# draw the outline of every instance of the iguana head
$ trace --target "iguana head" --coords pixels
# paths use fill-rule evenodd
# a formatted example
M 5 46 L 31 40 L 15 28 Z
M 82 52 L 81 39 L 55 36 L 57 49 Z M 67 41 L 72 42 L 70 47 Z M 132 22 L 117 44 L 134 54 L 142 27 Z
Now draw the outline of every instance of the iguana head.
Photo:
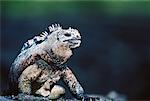
M 81 42 L 81 37 L 79 32 L 78 31 L 78 30 L 70 28 L 69 29 L 65 29 L 61 30 L 58 34 L 57 39 L 58 40 L 63 43 L 66 44 L 68 44 L 70 48 L 76 48 L 80 46 Z
M 79 32 L 77 32 L 79 31 L 70 27 L 67 29 L 61 29 L 63 28 L 59 26 L 61 25 L 54 24 L 56 25 L 53 25 L 49 27 L 48 27 L 50 32 L 52 32 L 52 34 L 55 34 L 55 37 L 58 42 L 66 45 L 70 47 L 69 48 L 73 49 L 79 47 L 81 43 L 81 36 Z

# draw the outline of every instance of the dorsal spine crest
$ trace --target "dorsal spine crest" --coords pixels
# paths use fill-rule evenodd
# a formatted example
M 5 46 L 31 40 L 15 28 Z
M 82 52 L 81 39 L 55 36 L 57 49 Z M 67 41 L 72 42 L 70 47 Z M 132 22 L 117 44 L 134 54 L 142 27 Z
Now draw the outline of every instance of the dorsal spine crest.
M 22 47 L 21 51 L 23 51 L 29 48 L 34 45 L 39 44 L 44 41 L 47 37 L 49 35 L 53 32 L 59 30 L 63 29 L 62 28 L 59 24 L 52 24 L 51 26 L 47 27 L 45 31 L 41 32 L 42 33 L 38 36 L 36 36 L 33 38 L 24 43 L 23 47 Z

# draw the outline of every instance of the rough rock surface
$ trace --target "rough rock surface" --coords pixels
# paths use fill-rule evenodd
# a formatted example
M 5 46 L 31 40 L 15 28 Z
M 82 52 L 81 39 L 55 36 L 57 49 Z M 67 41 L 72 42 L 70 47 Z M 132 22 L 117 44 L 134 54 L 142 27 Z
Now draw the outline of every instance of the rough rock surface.
M 19 101 L 17 100 L 22 101 L 52 101 L 47 98 L 43 97 L 39 97 L 31 95 L 24 95 L 26 96 L 19 94 L 21 95 L 15 96 L 11 95 L 13 96 L 0 96 L 0 101 Z M 87 101 L 113 101 L 111 99 L 98 95 L 87 95 L 89 96 L 89 100 Z M 66 99 L 68 98 L 61 98 L 57 100 L 54 101 L 81 101 L 74 98 Z
M 89 94 L 87 95 L 89 99 L 87 100 L 83 99 L 82 101 L 127 101 L 127 96 L 126 96 L 123 94 L 121 94 L 115 91 L 111 91 L 106 95 L 105 96 L 94 94 Z M 25 95 L 21 93 L 16 96 L 12 95 L 8 96 L 0 96 L 0 101 L 53 101 L 48 99 L 48 98 L 40 96 L 29 95 Z M 82 100 L 78 100 L 74 98 L 66 98 L 62 97 L 62 98 L 57 99 L 59 100 L 53 100 L 56 101 L 80 101 Z

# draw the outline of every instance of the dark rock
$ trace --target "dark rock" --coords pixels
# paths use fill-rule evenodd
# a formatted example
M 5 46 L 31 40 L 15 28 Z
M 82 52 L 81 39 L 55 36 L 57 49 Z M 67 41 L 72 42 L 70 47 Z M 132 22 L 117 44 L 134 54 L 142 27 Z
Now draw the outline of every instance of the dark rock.
M 10 96 L 0 96 L 0 101 L 19 101 L 17 100 L 22 101 L 51 101 L 49 99 L 45 97 L 41 97 L 30 95 L 24 95 L 20 94 L 17 96 L 12 96 L 14 95 Z M 89 97 L 88 101 L 112 101 L 111 99 L 98 95 L 88 95 Z M 56 101 L 81 101 L 74 98 L 69 98 L 71 99 L 67 98 L 61 98 Z M 87 101 L 88 100 L 81 100 L 83 101 Z

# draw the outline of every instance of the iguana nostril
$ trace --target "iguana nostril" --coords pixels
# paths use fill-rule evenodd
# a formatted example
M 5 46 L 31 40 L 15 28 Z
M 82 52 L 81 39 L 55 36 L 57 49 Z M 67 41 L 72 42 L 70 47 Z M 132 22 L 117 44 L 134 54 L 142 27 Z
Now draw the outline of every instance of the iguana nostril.
M 81 36 L 80 35 L 76 35 L 76 38 L 81 39 Z

